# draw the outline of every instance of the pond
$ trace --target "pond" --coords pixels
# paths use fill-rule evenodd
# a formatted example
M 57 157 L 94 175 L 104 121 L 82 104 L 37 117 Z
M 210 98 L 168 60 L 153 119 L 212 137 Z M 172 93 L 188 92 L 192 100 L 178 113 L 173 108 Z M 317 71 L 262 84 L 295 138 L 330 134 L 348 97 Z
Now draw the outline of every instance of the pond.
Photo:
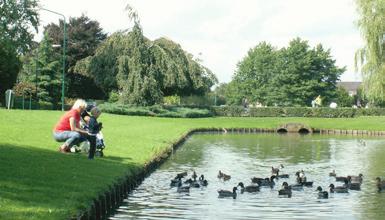
M 375 180 L 376 176 L 385 177 L 385 139 L 380 137 L 337 136 L 310 134 L 312 135 L 260 133 L 261 134 L 196 134 L 192 136 L 163 164 L 153 173 L 144 180 L 142 184 L 132 191 L 129 196 L 111 219 L 263 219 L 384 219 L 385 213 L 385 192 L 378 194 Z M 267 177 L 271 175 L 271 166 L 277 167 L 281 164 L 285 166 L 279 172 L 291 175 L 288 179 L 277 179 L 274 188 L 261 188 L 259 193 L 237 193 L 237 198 L 218 198 L 217 190 L 222 189 L 230 190 L 240 182 L 250 186 L 252 177 Z M 340 176 L 357 175 L 361 172 L 364 176 L 360 191 L 351 190 L 346 194 L 339 193 L 330 194 L 329 199 L 318 199 L 316 187 L 320 186 L 325 190 L 329 190 L 328 184 L 343 185 L 328 174 L 333 170 Z M 208 181 L 208 187 L 191 188 L 189 193 L 178 193 L 176 188 L 170 188 L 170 181 L 179 173 L 187 170 L 189 178 L 194 169 L 198 175 L 203 174 Z M 278 191 L 284 181 L 294 185 L 296 181 L 295 173 L 299 170 L 304 170 L 308 181 L 314 181 L 314 187 L 306 187 L 301 191 L 293 191 L 291 198 L 283 198 L 278 196 Z M 219 170 L 232 176 L 230 180 L 224 181 L 217 178 Z

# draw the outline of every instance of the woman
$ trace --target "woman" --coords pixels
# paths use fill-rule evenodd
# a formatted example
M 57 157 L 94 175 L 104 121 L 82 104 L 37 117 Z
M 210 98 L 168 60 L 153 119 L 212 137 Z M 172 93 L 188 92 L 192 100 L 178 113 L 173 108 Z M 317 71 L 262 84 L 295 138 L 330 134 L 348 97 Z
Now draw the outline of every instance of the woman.
M 86 140 L 87 134 L 86 130 L 80 128 L 80 123 L 81 113 L 87 108 L 87 104 L 83 99 L 78 99 L 74 104 L 71 109 L 62 116 L 59 121 L 55 126 L 53 132 L 54 139 L 59 142 L 64 142 L 64 144 L 59 147 L 59 151 L 63 153 L 70 152 L 70 148 L 74 145 Z

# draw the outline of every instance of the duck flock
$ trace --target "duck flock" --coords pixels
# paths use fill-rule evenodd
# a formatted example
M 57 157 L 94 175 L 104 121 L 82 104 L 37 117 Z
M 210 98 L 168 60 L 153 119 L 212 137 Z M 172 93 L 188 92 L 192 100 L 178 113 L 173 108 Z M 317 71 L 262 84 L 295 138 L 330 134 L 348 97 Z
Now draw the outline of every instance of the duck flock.
M 218 197 L 221 198 L 231 197 L 236 200 L 237 194 L 250 193 L 257 193 L 263 188 L 275 188 L 277 178 L 278 179 L 285 179 L 289 178 L 289 174 L 281 174 L 280 170 L 285 167 L 281 164 L 278 168 L 271 167 L 271 176 L 263 178 L 257 177 L 252 177 L 250 184 L 245 186 L 244 182 L 240 182 L 230 190 L 226 190 L 222 189 L 218 190 Z M 328 175 L 335 178 L 336 183 L 332 183 L 328 186 L 329 190 L 325 191 L 320 185 L 316 189 L 319 199 L 328 199 L 330 193 L 347 193 L 351 190 L 361 190 L 361 186 L 363 182 L 363 175 L 359 174 L 356 176 L 351 175 L 347 176 L 337 176 L 335 169 Z M 182 193 L 189 193 L 191 188 L 207 187 L 208 183 L 203 174 L 198 177 L 198 176 L 194 170 L 190 178 L 187 179 L 188 173 L 186 172 L 178 173 L 171 181 L 170 186 L 177 188 L 177 192 Z M 306 176 L 304 170 L 300 170 L 295 173 L 296 179 L 296 183 L 290 184 L 286 181 L 283 182 L 277 193 L 279 197 L 291 198 L 294 191 L 301 191 L 305 187 L 313 187 L 313 181 L 308 181 Z M 385 190 L 385 180 L 381 180 L 378 176 L 376 179 L 376 186 L 379 193 Z M 227 181 L 231 179 L 230 175 L 226 174 L 219 170 L 217 178 L 222 181 Z M 338 184 L 338 182 L 342 182 L 342 184 Z

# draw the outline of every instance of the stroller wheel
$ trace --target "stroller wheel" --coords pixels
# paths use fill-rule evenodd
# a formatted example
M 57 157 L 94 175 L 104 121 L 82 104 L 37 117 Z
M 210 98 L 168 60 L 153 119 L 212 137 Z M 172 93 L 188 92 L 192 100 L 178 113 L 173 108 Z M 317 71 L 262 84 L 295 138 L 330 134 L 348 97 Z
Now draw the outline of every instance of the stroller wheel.
M 96 157 L 103 157 L 103 155 L 104 155 L 102 151 L 96 151 L 95 154 Z

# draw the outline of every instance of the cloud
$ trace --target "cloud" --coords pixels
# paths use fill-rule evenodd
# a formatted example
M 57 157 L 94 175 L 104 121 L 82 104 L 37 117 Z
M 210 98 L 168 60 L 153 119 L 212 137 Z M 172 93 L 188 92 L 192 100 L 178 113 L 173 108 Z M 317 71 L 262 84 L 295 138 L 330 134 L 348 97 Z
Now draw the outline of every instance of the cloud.
M 338 66 L 347 66 L 347 72 L 340 78 L 350 81 L 360 79 L 359 74 L 354 74 L 354 52 L 363 45 L 358 29 L 353 25 L 357 17 L 353 0 L 276 0 L 272 1 L 258 0 L 213 0 L 209 1 L 203 0 L 186 1 L 174 0 L 132 0 L 94 1 L 88 0 L 76 1 L 72 0 L 58 1 L 41 0 L 41 4 L 52 10 L 57 10 L 68 16 L 79 16 L 84 12 L 92 19 L 99 21 L 104 30 L 109 33 L 127 28 L 131 25 L 124 10 L 127 3 L 137 10 L 146 36 L 153 39 L 165 36 L 177 42 L 186 50 L 196 56 L 201 53 L 200 57 L 205 65 L 213 71 L 218 77 L 220 82 L 226 82 L 230 81 L 237 64 L 246 54 L 248 50 L 262 41 L 266 41 L 277 47 L 283 47 L 288 45 L 289 41 L 296 37 L 300 37 L 304 40 L 308 40 L 312 47 L 320 43 L 326 48 L 330 48 L 332 55 Z M 41 16 L 45 21 L 57 22 L 58 17 L 45 14 Z

